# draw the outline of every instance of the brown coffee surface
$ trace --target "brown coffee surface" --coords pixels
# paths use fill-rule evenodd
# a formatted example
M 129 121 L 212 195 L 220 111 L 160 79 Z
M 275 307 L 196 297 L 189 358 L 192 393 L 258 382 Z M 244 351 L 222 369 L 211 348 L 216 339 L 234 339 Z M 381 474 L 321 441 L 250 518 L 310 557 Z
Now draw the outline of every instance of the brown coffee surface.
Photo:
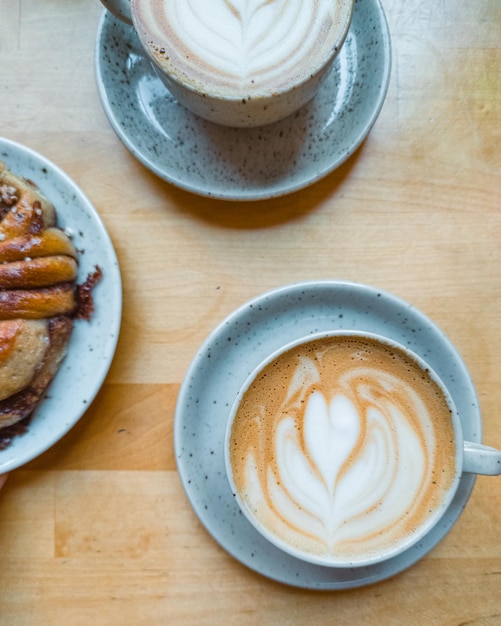
M 245 393 L 235 417 L 230 436 L 230 460 L 237 491 L 247 507 L 272 535 L 308 555 L 334 562 L 371 560 L 382 552 L 395 549 L 418 532 L 445 500 L 456 475 L 455 440 L 450 407 L 440 387 L 417 362 L 401 350 L 367 337 L 337 336 L 314 340 L 286 352 L 266 366 Z

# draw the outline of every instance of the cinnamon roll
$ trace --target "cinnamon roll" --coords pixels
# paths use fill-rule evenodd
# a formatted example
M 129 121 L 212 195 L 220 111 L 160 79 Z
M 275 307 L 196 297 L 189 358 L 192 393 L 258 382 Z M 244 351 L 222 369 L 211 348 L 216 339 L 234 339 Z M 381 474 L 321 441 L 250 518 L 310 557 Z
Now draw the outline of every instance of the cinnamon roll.
M 78 304 L 77 272 L 78 268 L 78 253 L 67 234 L 58 227 L 55 207 L 32 182 L 11 172 L 4 163 L 0 163 L 0 430 L 11 426 L 31 415 L 57 371 L 66 353 Z

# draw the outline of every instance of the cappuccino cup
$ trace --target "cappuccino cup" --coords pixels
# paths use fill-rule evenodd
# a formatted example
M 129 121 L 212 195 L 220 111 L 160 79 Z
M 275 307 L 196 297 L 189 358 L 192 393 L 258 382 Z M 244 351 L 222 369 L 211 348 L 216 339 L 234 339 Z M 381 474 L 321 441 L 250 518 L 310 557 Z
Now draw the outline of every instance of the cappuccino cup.
M 312 334 L 285 345 L 272 354 L 252 372 L 240 390 L 230 412 L 225 435 L 225 466 L 230 488 L 244 515 L 262 536 L 281 550 L 305 562 L 339 568 L 366 566 L 383 562 L 414 546 L 438 524 L 454 498 L 463 473 L 501 475 L 501 450 L 464 440 L 460 418 L 450 392 L 428 363 L 407 348 L 386 337 L 366 332 L 340 330 Z
M 236 127 L 254 127 L 272 123 L 291 115 L 314 97 L 326 78 L 349 31 L 355 0 L 162 0 L 101 0 L 105 7 L 120 19 L 133 25 L 143 49 L 159 77 L 176 100 L 198 116 L 219 124 Z

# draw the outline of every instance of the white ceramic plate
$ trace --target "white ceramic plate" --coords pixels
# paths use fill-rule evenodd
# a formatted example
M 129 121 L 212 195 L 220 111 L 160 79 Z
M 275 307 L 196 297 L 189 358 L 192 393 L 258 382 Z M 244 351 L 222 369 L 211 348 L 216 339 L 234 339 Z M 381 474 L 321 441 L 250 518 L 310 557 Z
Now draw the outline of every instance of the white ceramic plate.
M 58 167 L 31 149 L 0 137 L 0 158 L 13 172 L 33 181 L 56 207 L 59 225 L 70 228 L 73 233 L 73 242 L 80 252 L 78 282 L 82 283 L 97 265 L 103 270 L 103 278 L 93 291 L 95 310 L 90 322 L 77 319 L 72 333 L 67 355 L 55 378 L 33 416 L 27 432 L 15 438 L 9 447 L 0 451 L 0 474 L 10 471 L 28 462 L 48 449 L 66 434 L 82 416 L 98 392 L 105 378 L 114 355 L 120 329 L 122 301 L 121 280 L 119 266 L 111 240 L 97 212 L 78 186 Z
M 475 389 L 460 356 L 440 329 L 417 309 L 392 295 L 370 287 L 346 282 L 323 281 L 286 286 L 258 297 L 233 313 L 214 330 L 195 356 L 181 387 L 175 417 L 175 449 L 179 472 L 187 495 L 196 513 L 211 535 L 234 557 L 250 568 L 270 578 L 293 586 L 316 589 L 345 589 L 370 584 L 392 576 L 409 567 L 431 550 L 452 527 L 468 501 L 476 477 L 464 473 L 455 498 L 440 523 L 414 547 L 381 565 L 345 569 L 306 564 L 280 551 L 258 534 L 241 512 L 231 492 L 225 472 L 223 444 L 227 418 L 236 393 L 253 369 L 269 354 L 290 341 L 312 333 L 335 329 L 345 329 L 379 333 L 407 346 L 429 362 L 448 387 L 458 408 L 465 438 L 474 441 L 481 441 L 481 421 Z
M 354 16 L 347 39 L 328 79 L 312 102 L 287 119 L 272 125 L 254 129 L 233 129 L 206 122 L 188 112 L 176 102 L 155 74 L 149 61 L 144 57 L 134 30 L 105 11 L 98 30 L 95 62 L 97 83 L 103 106 L 114 130 L 133 155 L 158 176 L 179 187 L 200 195 L 229 200 L 254 200 L 279 196 L 308 186 L 322 178 L 342 164 L 361 144 L 377 119 L 387 92 L 391 63 L 390 36 L 385 16 L 379 0 L 355 0 Z

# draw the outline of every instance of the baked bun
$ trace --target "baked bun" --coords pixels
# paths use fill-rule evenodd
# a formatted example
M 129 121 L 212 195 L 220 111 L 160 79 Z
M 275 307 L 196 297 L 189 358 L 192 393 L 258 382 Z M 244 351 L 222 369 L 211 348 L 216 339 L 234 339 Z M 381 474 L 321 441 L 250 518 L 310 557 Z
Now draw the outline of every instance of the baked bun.
M 30 416 L 57 371 L 66 353 L 77 305 L 77 289 L 78 253 L 66 233 L 57 227 L 57 217 L 55 208 L 33 183 L 12 173 L 0 161 L 0 429 L 10 426 Z

